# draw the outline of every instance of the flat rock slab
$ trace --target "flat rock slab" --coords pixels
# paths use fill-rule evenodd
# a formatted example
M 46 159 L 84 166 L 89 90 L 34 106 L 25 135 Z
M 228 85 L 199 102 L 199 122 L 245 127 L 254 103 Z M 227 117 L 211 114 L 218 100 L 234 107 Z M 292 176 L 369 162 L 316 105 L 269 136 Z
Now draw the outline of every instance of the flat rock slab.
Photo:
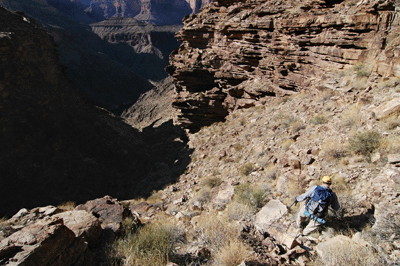
M 76 210 L 72 211 L 69 211 L 54 215 L 55 218 L 62 218 L 66 227 L 73 231 L 76 237 L 83 237 L 87 242 L 91 243 L 95 243 L 100 238 L 102 231 L 101 225 L 99 220 L 91 214 L 83 210 Z
M 377 119 L 381 119 L 390 115 L 394 113 L 400 112 L 400 98 L 396 98 L 378 107 L 374 110 L 375 115 Z
M 267 232 L 269 227 L 270 227 L 276 222 L 286 213 L 288 209 L 287 208 L 283 203 L 278 200 L 271 200 L 256 214 L 255 227 L 256 229 L 262 233 L 263 233 Z
M 298 243 L 295 238 L 296 234 L 295 232 L 290 231 L 288 227 L 282 226 L 279 221 L 287 212 L 287 207 L 283 203 L 278 200 L 270 200 L 256 215 L 255 228 L 262 233 L 268 233 L 272 237 L 278 242 L 286 246 L 290 249 L 294 248 Z

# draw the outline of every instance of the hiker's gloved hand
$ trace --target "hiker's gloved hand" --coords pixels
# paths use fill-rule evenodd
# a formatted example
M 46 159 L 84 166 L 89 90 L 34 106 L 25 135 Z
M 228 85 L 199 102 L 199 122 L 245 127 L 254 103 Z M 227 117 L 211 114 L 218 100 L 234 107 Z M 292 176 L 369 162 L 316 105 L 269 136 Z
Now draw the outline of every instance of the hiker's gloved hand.
M 296 206 L 297 204 L 299 201 L 298 202 L 297 197 L 296 196 L 294 201 Z

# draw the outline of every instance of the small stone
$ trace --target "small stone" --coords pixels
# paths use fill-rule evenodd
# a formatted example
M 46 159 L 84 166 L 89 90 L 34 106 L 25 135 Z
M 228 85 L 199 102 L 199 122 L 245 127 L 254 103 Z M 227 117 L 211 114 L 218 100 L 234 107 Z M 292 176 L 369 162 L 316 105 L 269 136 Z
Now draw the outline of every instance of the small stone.
M 378 153 L 374 153 L 371 157 L 371 162 L 374 163 L 380 160 L 381 158 L 381 157 L 380 153 L 376 152 Z

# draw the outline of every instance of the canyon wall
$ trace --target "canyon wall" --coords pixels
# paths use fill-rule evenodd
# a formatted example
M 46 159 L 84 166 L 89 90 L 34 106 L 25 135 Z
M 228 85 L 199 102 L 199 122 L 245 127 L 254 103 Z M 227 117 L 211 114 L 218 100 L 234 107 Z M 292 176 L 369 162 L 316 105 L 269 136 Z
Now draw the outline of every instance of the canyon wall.
M 187 1 L 183 0 L 92 0 L 89 7 L 85 10 L 88 14 L 96 18 L 101 17 L 104 19 L 108 19 L 112 17 L 134 17 L 139 20 L 158 25 L 163 25 L 182 24 L 182 18 L 186 15 L 196 12 L 202 7 L 210 2 L 209 0 L 191 0 Z
M 30 208 L 52 204 L 60 204 L 66 201 L 81 203 L 94 198 L 109 195 L 121 198 L 131 198 L 151 191 L 165 182 L 171 182 L 172 176 L 179 176 L 179 172 L 172 175 L 172 171 L 183 171 L 187 158 L 184 143 L 172 141 L 180 134 L 179 129 L 168 126 L 174 133 L 161 137 L 150 129 L 143 135 L 116 117 L 101 109 L 95 107 L 81 98 L 65 74 L 65 68 L 61 66 L 53 38 L 32 19 L 20 13 L 12 13 L 0 6 L 0 171 L 1 175 L 0 198 L 0 217 L 13 214 L 23 207 Z M 181 165 L 179 169 L 171 170 L 173 166 Z
M 166 70 L 173 76 L 178 94 L 173 104 L 179 112 L 174 122 L 192 131 L 196 131 L 202 127 L 224 119 L 230 110 L 254 106 L 265 97 L 289 95 L 320 84 L 330 74 L 360 64 L 364 64 L 380 75 L 400 75 L 398 53 L 399 33 L 399 17 L 395 9 L 395 2 L 390 0 L 382 1 L 280 1 L 249 1 L 220 0 L 212 2 L 198 13 L 192 15 L 184 20 L 184 26 L 176 38 L 183 44 L 170 56 L 170 65 Z
M 175 39 L 175 33 L 181 29 L 182 25 L 154 25 L 143 21 L 139 21 L 133 18 L 124 18 L 114 17 L 107 20 L 91 24 L 92 31 L 105 41 L 115 45 L 129 45 L 133 50 L 135 54 L 135 62 L 131 64 L 131 69 L 138 73 L 140 73 L 142 77 L 150 80 L 157 81 L 167 77 L 167 74 L 164 69 L 168 65 L 169 55 L 172 51 L 179 47 L 180 43 Z

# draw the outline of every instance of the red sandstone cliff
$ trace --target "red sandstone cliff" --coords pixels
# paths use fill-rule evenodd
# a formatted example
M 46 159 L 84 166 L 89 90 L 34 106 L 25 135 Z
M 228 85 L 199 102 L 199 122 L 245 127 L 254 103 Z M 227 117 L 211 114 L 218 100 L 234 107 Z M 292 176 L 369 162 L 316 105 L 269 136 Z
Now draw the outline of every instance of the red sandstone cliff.
M 390 0 L 352 1 L 266 1 L 262 0 L 252 1 L 239 1 L 222 0 L 212 2 L 196 15 L 192 15 L 184 21 L 184 27 L 176 36 L 183 43 L 178 50 L 171 55 L 168 71 L 173 77 L 178 95 L 175 99 L 173 105 L 180 112 L 174 122 L 193 131 L 217 121 L 222 121 L 231 109 L 253 106 L 265 97 L 286 95 L 301 91 L 313 86 L 320 86 L 328 74 L 349 67 L 358 63 L 366 64 L 379 75 L 400 75 L 398 65 L 399 17 L 395 9 L 395 2 Z

